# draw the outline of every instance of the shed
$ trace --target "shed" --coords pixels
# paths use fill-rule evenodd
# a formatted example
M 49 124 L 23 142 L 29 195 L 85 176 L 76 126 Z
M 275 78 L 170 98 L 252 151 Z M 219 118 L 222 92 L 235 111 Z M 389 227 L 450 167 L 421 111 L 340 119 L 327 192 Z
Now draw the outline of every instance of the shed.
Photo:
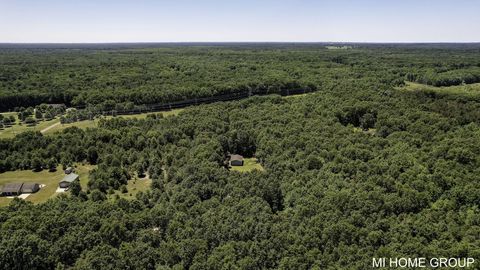
M 17 196 L 22 194 L 22 189 L 23 183 L 10 183 L 4 185 L 1 191 L 1 195 L 4 196 Z
M 244 160 L 243 156 L 235 154 L 234 154 L 230 156 L 230 165 L 233 166 L 243 166 L 244 164 Z
M 64 172 L 65 174 L 69 174 L 73 172 L 74 172 L 74 171 L 73 167 L 69 167 L 65 169 Z
M 35 193 L 40 190 L 40 185 L 37 183 L 24 183 L 21 190 L 22 193 Z
M 67 188 L 75 181 L 79 179 L 79 175 L 75 174 L 76 173 L 72 173 L 67 175 L 59 182 L 59 187 L 62 188 Z

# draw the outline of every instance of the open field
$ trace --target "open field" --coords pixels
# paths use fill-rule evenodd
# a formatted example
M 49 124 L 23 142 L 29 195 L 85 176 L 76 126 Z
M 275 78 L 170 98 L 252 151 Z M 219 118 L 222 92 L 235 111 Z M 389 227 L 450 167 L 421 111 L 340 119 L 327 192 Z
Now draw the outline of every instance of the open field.
M 79 175 L 80 183 L 81 186 L 83 191 L 85 191 L 87 190 L 87 186 L 89 179 L 89 172 L 92 170 L 96 167 L 96 165 L 84 164 L 80 165 L 77 165 L 76 172 Z
M 146 113 L 137 114 L 127 115 L 120 115 L 116 117 L 121 117 L 126 119 L 130 119 L 134 118 L 139 119 L 145 119 L 148 114 L 163 114 L 164 117 L 173 116 L 177 116 L 180 112 L 184 110 L 184 108 L 180 108 L 182 109 L 175 109 L 167 111 L 152 112 Z M 113 116 L 108 116 L 107 119 L 111 119 L 112 117 Z
M 98 123 L 98 119 L 92 120 L 88 120 L 65 124 L 56 124 L 61 121 L 57 118 L 49 121 L 40 121 L 37 125 L 33 126 L 28 126 L 24 124 L 20 125 L 19 126 L 18 119 L 16 124 L 10 127 L 0 130 L 0 139 L 5 138 L 11 138 L 20 133 L 31 130 L 36 131 L 40 131 L 44 130 L 43 134 L 51 134 L 66 129 L 66 128 L 75 126 L 83 129 L 96 127 Z M 115 116 L 120 117 L 127 119 L 145 119 L 147 115 L 152 113 L 140 113 L 142 114 L 123 115 Z M 162 113 L 165 117 L 170 116 L 175 116 L 185 109 L 176 109 L 174 110 L 159 112 L 153 112 L 156 113 Z M 2 113 L 3 115 L 8 116 L 13 114 L 16 115 L 16 113 Z M 112 119 L 112 116 L 107 116 L 106 119 Z
M 5 138 L 9 138 L 13 137 L 17 134 L 27 131 L 41 131 L 57 123 L 59 123 L 59 119 L 55 119 L 48 121 L 42 121 L 37 124 L 37 125 L 33 126 L 29 126 L 25 124 L 20 125 L 17 118 L 17 123 L 0 131 L 0 139 Z M 4 115 L 13 114 L 11 113 L 4 113 Z
M 7 183 L 22 182 L 27 182 L 38 183 L 45 186 L 36 193 L 30 195 L 25 199 L 36 204 L 44 202 L 57 194 L 55 192 L 58 186 L 58 183 L 65 175 L 60 165 L 55 172 L 49 172 L 47 169 L 40 172 L 34 172 L 30 170 L 14 171 L 6 172 L 0 174 L 0 187 Z M 90 165 L 78 165 L 76 169 L 76 173 L 79 174 L 81 183 L 88 181 L 88 172 L 94 167 Z M 8 205 L 11 202 L 12 198 L 0 197 L 0 206 Z
M 61 131 L 67 128 L 75 126 L 81 129 L 92 128 L 96 127 L 98 123 L 98 120 L 96 119 L 94 120 L 88 120 L 71 123 L 57 125 L 45 132 L 44 134 L 51 134 L 56 132 Z
M 123 193 L 117 189 L 114 194 L 109 195 L 109 198 L 113 198 L 116 194 L 117 195 L 121 198 L 130 199 L 135 199 L 137 193 L 148 190 L 150 188 L 152 181 L 151 179 L 147 177 L 143 178 L 138 178 L 136 177 L 128 181 L 127 187 L 128 193 Z
M 17 112 L 3 112 L 5 113 L 0 113 L 1 114 L 5 116 L 5 117 L 10 116 L 12 115 L 16 117 L 16 121 L 18 122 L 18 118 L 15 116 L 17 116 Z
M 94 119 L 96 120 L 88 120 L 70 123 L 57 125 L 45 132 L 45 134 L 52 134 L 56 132 L 61 131 L 67 128 L 75 126 L 81 129 L 93 128 L 97 126 L 99 119 Z M 120 115 L 115 117 L 116 118 L 133 119 L 145 119 L 148 114 L 157 113 L 162 113 L 164 117 L 171 116 L 175 116 L 179 113 L 185 109 L 175 109 L 175 110 L 159 112 L 146 113 L 127 115 Z M 115 118 L 111 116 L 107 116 L 106 119 L 110 119 Z
M 232 171 L 245 172 L 250 172 L 254 170 L 264 171 L 264 169 L 261 165 L 257 160 L 256 158 L 245 158 L 244 161 L 244 165 L 242 166 L 232 166 L 231 169 Z
M 433 91 L 439 93 L 455 94 L 471 96 L 475 96 L 480 95 L 480 83 L 463 85 L 455 86 L 442 87 L 438 87 L 422 84 L 411 82 L 404 82 L 407 84 L 403 87 L 399 87 L 400 90 L 413 91 Z

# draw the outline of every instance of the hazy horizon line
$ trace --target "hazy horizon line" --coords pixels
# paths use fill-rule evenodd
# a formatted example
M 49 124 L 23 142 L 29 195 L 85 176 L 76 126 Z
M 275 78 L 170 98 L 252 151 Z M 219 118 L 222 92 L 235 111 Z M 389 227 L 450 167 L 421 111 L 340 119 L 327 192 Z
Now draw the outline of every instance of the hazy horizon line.
M 227 43 L 236 44 L 240 43 L 259 44 L 266 44 L 270 43 L 283 44 L 287 43 L 306 44 L 476 44 L 480 43 L 480 41 L 117 41 L 95 42 L 45 42 L 6 42 L 0 41 L 0 44 L 190 44 L 195 43 L 199 44 L 203 43 L 208 44 L 223 44 Z

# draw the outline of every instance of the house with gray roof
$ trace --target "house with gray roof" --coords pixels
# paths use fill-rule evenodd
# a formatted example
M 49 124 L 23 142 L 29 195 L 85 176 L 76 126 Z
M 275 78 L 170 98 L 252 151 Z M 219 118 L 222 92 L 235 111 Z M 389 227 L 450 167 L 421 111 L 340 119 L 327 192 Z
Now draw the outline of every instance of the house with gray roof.
M 35 193 L 40 190 L 40 185 L 37 183 L 24 183 L 21 190 L 22 194 L 25 193 Z
M 22 194 L 22 189 L 23 183 L 8 183 L 3 186 L 1 190 L 1 195 L 4 196 L 17 196 Z
M 243 156 L 235 154 L 234 154 L 230 156 L 230 165 L 233 166 L 243 166 L 244 164 L 244 160 Z
M 71 173 L 67 175 L 59 182 L 59 187 L 62 188 L 67 188 L 75 181 L 79 180 L 79 175 L 78 175 L 74 173 Z

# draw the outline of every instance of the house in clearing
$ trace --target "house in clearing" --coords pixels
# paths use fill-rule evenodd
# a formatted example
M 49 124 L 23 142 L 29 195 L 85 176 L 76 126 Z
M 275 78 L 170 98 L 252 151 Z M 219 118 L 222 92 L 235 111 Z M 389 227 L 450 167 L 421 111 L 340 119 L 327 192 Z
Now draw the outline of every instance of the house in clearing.
M 29 193 L 35 193 L 40 189 L 40 185 L 37 183 L 11 183 L 4 185 L 1 191 L 1 195 L 4 196 L 18 196 L 22 194 Z
M 21 193 L 35 193 L 40 190 L 40 185 L 37 183 L 24 183 L 22 186 Z
M 62 188 L 66 188 L 70 187 L 71 183 L 73 183 L 75 181 L 79 180 L 79 175 L 78 175 L 74 173 L 71 173 L 67 175 L 59 182 L 59 187 Z
M 243 166 L 244 164 L 244 160 L 243 156 L 235 154 L 234 154 L 230 156 L 230 166 Z
M 1 195 L 4 196 L 17 196 L 22 194 L 22 189 L 23 183 L 9 183 L 4 185 L 1 191 Z

